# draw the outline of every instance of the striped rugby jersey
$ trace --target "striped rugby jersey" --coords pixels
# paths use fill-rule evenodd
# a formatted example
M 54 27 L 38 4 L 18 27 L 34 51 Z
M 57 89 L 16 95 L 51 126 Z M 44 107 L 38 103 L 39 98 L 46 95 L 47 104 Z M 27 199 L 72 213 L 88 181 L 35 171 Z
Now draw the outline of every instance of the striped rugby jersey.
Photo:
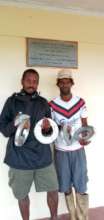
M 56 98 L 49 102 L 49 104 L 51 108 L 52 112 L 52 116 L 53 120 L 58 124 L 56 125 L 62 125 L 70 126 L 71 130 L 71 133 L 72 137 L 74 133 L 80 126 L 81 128 L 81 118 L 86 118 L 87 116 L 87 111 L 85 103 L 85 101 L 81 98 L 77 96 L 72 96 L 72 98 L 68 101 L 63 101 L 60 96 Z M 56 149 L 63 151 L 69 151 L 70 146 L 68 146 L 66 142 L 60 138 L 60 135 L 59 135 L 55 142 L 55 145 Z M 80 145 L 78 141 L 76 141 L 72 143 L 73 147 L 72 146 L 70 147 L 74 149 L 72 150 L 78 149 L 76 148 L 81 148 L 81 145 Z M 80 146 L 78 146 L 79 144 Z

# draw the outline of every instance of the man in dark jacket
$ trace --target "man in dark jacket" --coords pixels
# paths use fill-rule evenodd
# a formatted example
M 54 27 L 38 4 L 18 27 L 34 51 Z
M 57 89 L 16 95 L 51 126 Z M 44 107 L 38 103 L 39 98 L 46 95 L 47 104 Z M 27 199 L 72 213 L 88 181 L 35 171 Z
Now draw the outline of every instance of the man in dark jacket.
M 21 83 L 23 88 L 19 93 L 16 93 L 9 97 L 6 102 L 1 113 L 0 120 L 0 131 L 5 137 L 9 137 L 6 153 L 4 161 L 10 168 L 9 171 L 9 184 L 13 191 L 14 196 L 18 199 L 18 203 L 23 220 L 29 220 L 29 196 L 28 196 L 33 180 L 35 183 L 36 191 L 40 192 L 47 191 L 47 200 L 51 215 L 51 220 L 57 220 L 57 211 L 58 197 L 57 192 L 58 186 L 56 174 L 52 161 L 52 155 L 50 147 L 48 144 L 44 144 L 44 145 L 37 140 L 34 135 L 34 128 L 36 124 L 39 120 L 43 119 L 42 129 L 47 132 L 48 132 L 51 127 L 48 119 L 45 118 L 51 118 L 51 113 L 47 101 L 43 97 L 39 96 L 37 91 L 39 80 L 39 75 L 37 71 L 33 69 L 26 69 L 23 74 Z M 22 147 L 16 146 L 15 143 L 15 135 L 17 130 L 17 126 L 15 126 L 15 122 L 17 117 L 19 113 L 22 113 L 30 116 L 30 122 L 28 121 L 24 124 L 24 128 L 29 129 L 29 134 L 25 142 Z

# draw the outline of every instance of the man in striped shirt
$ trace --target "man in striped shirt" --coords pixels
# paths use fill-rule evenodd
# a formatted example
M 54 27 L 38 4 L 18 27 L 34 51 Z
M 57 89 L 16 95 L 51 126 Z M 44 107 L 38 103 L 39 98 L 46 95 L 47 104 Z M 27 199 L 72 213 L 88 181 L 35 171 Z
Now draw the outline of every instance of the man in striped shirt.
M 72 95 L 71 89 L 74 84 L 74 79 L 73 81 L 72 73 L 70 69 L 63 69 L 58 73 L 57 80 L 57 85 L 60 91 L 60 96 L 51 101 L 50 104 L 52 111 L 52 116 L 55 121 L 59 127 L 60 132 L 58 137 L 55 142 L 55 159 L 56 167 L 59 183 L 59 191 L 65 193 L 66 203 L 71 216 L 71 220 L 88 220 L 88 194 L 86 193 L 87 187 L 87 180 L 88 182 L 87 171 L 86 158 L 84 146 L 90 143 L 86 142 L 82 139 L 78 141 L 73 140 L 72 137 L 76 130 L 82 126 L 87 126 L 87 111 L 85 101 L 81 98 L 77 96 Z M 74 196 L 72 195 L 74 191 Z

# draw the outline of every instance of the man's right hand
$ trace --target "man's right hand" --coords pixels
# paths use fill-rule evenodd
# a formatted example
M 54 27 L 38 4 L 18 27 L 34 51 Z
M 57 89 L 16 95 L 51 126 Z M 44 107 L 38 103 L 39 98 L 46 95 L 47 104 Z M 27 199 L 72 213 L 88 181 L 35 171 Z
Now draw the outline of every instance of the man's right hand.
M 23 128 L 26 129 L 30 129 L 30 120 L 25 120 L 25 122 Z

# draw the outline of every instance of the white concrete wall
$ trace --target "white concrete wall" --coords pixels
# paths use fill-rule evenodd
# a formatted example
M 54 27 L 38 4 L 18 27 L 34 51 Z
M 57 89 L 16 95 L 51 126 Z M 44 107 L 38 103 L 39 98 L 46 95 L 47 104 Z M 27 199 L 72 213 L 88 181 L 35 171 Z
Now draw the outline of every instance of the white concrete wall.
M 75 86 L 73 88 L 73 93 L 81 96 L 86 100 L 89 116 L 89 124 L 94 126 L 96 132 L 91 144 L 85 148 L 86 150 L 88 162 L 88 170 L 89 178 L 88 191 L 90 195 L 90 207 L 104 206 L 104 176 L 103 171 L 104 163 L 103 154 L 104 156 L 103 135 L 103 130 L 104 118 L 103 114 L 104 110 L 104 93 L 103 89 L 104 81 L 104 29 L 103 31 L 104 20 L 102 19 L 72 16 L 63 14 L 51 13 L 44 15 L 39 12 L 33 13 L 33 11 L 11 9 L 8 13 L 8 9 L 0 9 L 0 22 L 1 26 L 0 41 L 0 112 L 7 97 L 21 88 L 20 84 L 20 80 L 22 73 L 26 68 L 26 52 L 25 37 L 27 36 L 44 38 L 48 36 L 51 39 L 78 40 L 78 60 L 79 66 L 78 71 L 74 71 Z M 0 134 L 0 207 L 0 217 L 4 220 L 19 220 L 21 219 L 16 199 L 15 200 L 8 185 L 8 167 L 2 162 L 5 154 L 7 140 Z M 59 69 L 53 68 L 36 68 L 40 74 L 40 81 L 39 90 L 44 97 L 50 99 L 58 94 L 58 91 L 55 84 L 56 82 L 56 74 Z M 35 193 L 33 185 L 30 193 L 31 205 L 31 220 L 49 216 L 49 211 L 46 202 L 46 193 Z M 67 211 L 63 195 L 60 195 L 59 209 L 59 213 L 63 213 Z M 68 24 L 70 28 L 67 28 Z M 26 26 L 24 25 L 26 21 Z
M 0 37 L 0 72 L 0 113 L 1 111 L 4 103 L 7 97 L 11 95 L 13 92 L 18 91 L 20 90 L 21 86 L 20 82 L 23 71 L 27 68 L 25 62 L 25 38 L 10 37 L 6 37 L 2 36 L 4 37 Z M 0 157 L 0 215 L 3 220 L 9 219 L 7 220 L 13 220 L 15 219 L 20 220 L 21 218 L 18 208 L 17 200 L 13 197 L 12 192 L 8 185 L 8 167 L 3 162 L 5 154 L 7 139 L 5 138 L 0 134 L 0 146 L 1 150 Z M 48 98 L 50 98 L 54 96 L 52 95 L 56 95 L 55 77 L 56 69 L 46 68 L 37 68 L 38 71 L 39 69 L 40 77 L 40 81 L 39 90 L 41 94 L 42 95 Z M 35 219 L 40 218 L 47 216 L 49 216 L 49 211 L 47 206 L 46 197 L 46 193 L 37 193 L 35 192 L 35 188 L 33 185 L 30 193 L 31 207 L 31 219 Z M 60 196 L 60 201 L 59 208 L 61 212 L 65 212 L 66 208 L 65 203 L 63 199 L 63 195 Z

